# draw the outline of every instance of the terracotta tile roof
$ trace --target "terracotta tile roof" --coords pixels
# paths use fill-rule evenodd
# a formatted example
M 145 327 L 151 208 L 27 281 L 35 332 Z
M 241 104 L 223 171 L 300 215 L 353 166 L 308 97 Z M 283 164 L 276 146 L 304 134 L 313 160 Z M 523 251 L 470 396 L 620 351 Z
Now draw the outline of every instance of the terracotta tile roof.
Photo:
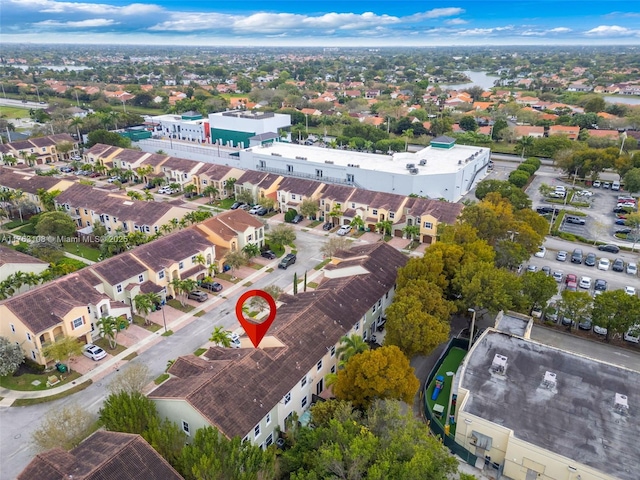
M 200 169 L 197 174 L 199 176 L 207 176 L 210 180 L 220 181 L 231 171 L 232 167 L 227 166 L 223 165 L 211 164 L 204 164 L 203 168 Z
M 205 249 L 213 245 L 199 232 L 193 228 L 187 228 L 160 238 L 149 243 L 139 246 L 134 249 L 129 251 L 135 258 L 149 267 L 156 272 L 165 268 L 172 264 L 198 254 Z
M 52 177 L 37 175 L 30 175 L 23 172 L 15 171 L 7 169 L 0 169 L 0 185 L 12 189 L 19 189 L 31 194 L 37 194 L 37 191 L 42 188 L 48 190 L 60 183 L 60 179 Z
M 6 247 L 0 245 L 0 266 L 8 264 L 33 264 L 48 265 L 48 263 L 30 255 L 25 254 L 17 251 L 11 248 Z
M 50 283 L 4 300 L 0 304 L 4 305 L 21 320 L 28 329 L 36 335 L 45 330 L 58 324 L 69 311 L 77 307 L 85 307 L 90 304 L 94 305 L 109 297 L 100 293 L 85 281 L 86 277 L 73 273 Z
M 279 298 L 283 303 L 269 333 L 283 343 L 284 347 L 257 349 L 232 349 L 212 348 L 206 354 L 210 361 L 203 363 L 188 356 L 169 372 L 176 375 L 149 394 L 149 398 L 168 398 L 185 400 L 228 437 L 246 434 L 280 401 L 339 339 L 353 328 L 353 324 L 367 312 L 373 303 L 383 296 L 395 283 L 397 269 L 405 264 L 408 258 L 384 242 L 356 247 L 342 254 L 346 264 L 358 264 L 371 273 L 326 280 L 314 292 L 304 292 L 295 296 L 284 295 Z M 342 268 L 338 265 L 331 268 L 337 270 Z
M 125 252 L 97 263 L 89 268 L 96 273 L 100 278 L 104 278 L 110 285 L 117 285 L 139 275 L 147 271 L 146 267 L 135 259 L 129 252 Z
M 436 200 L 416 198 L 409 197 L 405 208 L 410 216 L 418 217 L 424 215 L 430 215 L 436 218 L 439 222 L 447 224 L 454 224 L 464 207 L 461 203 L 444 202 Z
M 202 162 L 186 159 L 175 157 L 168 157 L 164 163 L 162 163 L 162 168 L 169 168 L 173 170 L 184 172 L 190 172 L 196 170 L 204 165 Z
M 249 228 L 259 228 L 263 227 L 263 223 L 252 215 L 241 209 L 234 210 L 230 210 L 219 214 L 215 217 L 208 219 L 204 222 L 201 223 L 207 227 L 210 223 L 215 223 L 219 222 L 235 232 L 244 232 Z
M 344 204 L 355 191 L 355 188 L 341 185 L 331 184 L 327 184 L 323 189 L 319 197 L 322 199 L 333 201 Z
M 113 158 L 129 163 L 134 163 L 144 157 L 148 155 L 148 153 L 134 150 L 130 149 L 124 149 Z
M 104 144 L 97 143 L 87 150 L 85 150 L 84 154 L 87 155 L 91 154 L 96 156 L 100 156 L 106 151 L 114 147 Z
M 352 203 L 351 202 L 365 205 L 369 205 L 375 197 L 377 192 L 372 191 L 363 189 L 355 189 L 354 191 L 347 201 L 348 203 Z
M 320 182 L 293 177 L 284 177 L 277 190 L 303 196 L 309 198 L 317 191 L 320 186 Z
M 159 454 L 139 435 L 100 430 L 96 432 L 71 451 L 67 452 L 58 448 L 37 454 L 29 464 L 18 476 L 18 480 L 60 480 L 64 479 L 87 480 L 184 480 L 163 457 Z
M 167 155 L 159 154 L 154 153 L 142 161 L 142 165 L 148 165 L 154 167 L 154 168 L 163 163 L 165 160 L 169 158 Z

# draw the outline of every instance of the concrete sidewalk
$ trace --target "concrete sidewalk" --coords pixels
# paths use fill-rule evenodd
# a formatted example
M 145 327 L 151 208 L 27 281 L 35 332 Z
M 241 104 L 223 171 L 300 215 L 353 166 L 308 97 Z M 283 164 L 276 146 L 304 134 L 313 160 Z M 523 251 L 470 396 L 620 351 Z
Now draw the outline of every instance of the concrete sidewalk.
M 149 335 L 119 354 L 106 361 L 101 363 L 91 371 L 72 382 L 61 386 L 39 391 L 19 391 L 0 388 L 0 407 L 10 407 L 16 399 L 24 399 L 43 398 L 62 393 L 95 378 L 99 377 L 111 370 L 120 367 L 119 363 L 131 354 L 149 347 L 151 343 L 156 341 L 162 336 L 163 328 Z M 185 323 L 193 320 L 195 314 L 219 303 L 227 300 L 217 296 L 208 301 L 201 304 L 194 309 L 167 324 L 167 329 L 175 331 Z M 279 260 L 270 263 L 246 278 L 240 283 L 235 284 L 227 290 L 225 296 L 230 296 L 242 289 L 247 289 L 242 285 L 248 282 L 253 282 L 265 273 L 267 269 L 276 266 Z M 322 275 L 322 269 L 308 276 L 307 281 L 313 281 Z M 235 333 L 239 333 L 243 329 L 239 328 Z M 292 294 L 292 288 L 286 292 Z

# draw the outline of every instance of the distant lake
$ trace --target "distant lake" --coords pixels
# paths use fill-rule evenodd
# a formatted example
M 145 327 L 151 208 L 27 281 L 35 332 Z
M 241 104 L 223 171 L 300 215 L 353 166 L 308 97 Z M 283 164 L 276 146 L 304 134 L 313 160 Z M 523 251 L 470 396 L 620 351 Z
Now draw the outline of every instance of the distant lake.
M 617 103 L 631 105 L 640 105 L 640 97 L 636 96 L 619 95 L 613 96 L 608 95 L 603 97 L 607 103 Z
M 85 66 L 61 65 L 63 66 L 55 65 L 40 65 L 32 67 L 38 69 L 47 69 L 55 71 L 64 71 L 65 69 L 71 71 L 80 71 L 90 69 L 90 67 Z M 22 65 L 2 65 L 8 67 L 10 66 L 14 67 L 19 68 L 26 71 L 33 66 Z
M 470 88 L 474 86 L 479 86 L 486 90 L 493 88 L 495 80 L 500 79 L 500 76 L 490 75 L 483 71 L 463 71 L 464 74 L 471 79 L 471 82 L 462 84 L 440 84 L 440 87 L 447 89 L 451 89 L 458 90 Z

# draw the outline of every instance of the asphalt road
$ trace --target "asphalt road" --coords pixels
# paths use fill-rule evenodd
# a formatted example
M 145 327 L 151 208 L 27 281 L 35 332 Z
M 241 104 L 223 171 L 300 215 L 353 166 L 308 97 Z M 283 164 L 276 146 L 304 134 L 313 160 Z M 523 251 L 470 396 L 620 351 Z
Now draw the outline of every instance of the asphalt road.
M 64 399 L 28 407 L 12 407 L 0 409 L 0 480 L 14 479 L 30 461 L 36 452 L 32 448 L 31 438 L 33 433 L 40 425 L 40 421 L 47 413 L 70 403 L 82 406 L 92 413 L 97 413 L 107 395 L 106 387 L 117 373 L 115 369 L 111 374 L 84 390 Z M 192 353 L 208 341 L 210 334 L 216 326 L 222 325 L 227 329 L 235 330 L 239 325 L 234 312 L 236 301 L 246 289 L 242 288 L 232 295 L 223 303 L 201 317 L 194 317 L 193 321 L 168 337 L 163 337 L 162 341 L 144 352 L 126 365 L 140 363 L 148 366 L 152 380 L 163 373 L 169 360 Z M 300 279 L 306 271 L 312 273 L 315 266 L 322 261 L 322 256 L 319 252 L 320 247 L 327 239 L 323 236 L 297 230 L 297 262 L 286 270 L 276 269 L 254 283 L 250 288 L 261 288 L 271 285 L 276 285 L 286 290 L 291 286 L 295 271 Z
M 21 100 L 17 100 L 5 98 L 0 98 L 0 105 L 12 106 L 16 107 L 29 108 L 47 108 L 50 106 L 46 103 L 40 103 L 31 101 L 23 102 Z

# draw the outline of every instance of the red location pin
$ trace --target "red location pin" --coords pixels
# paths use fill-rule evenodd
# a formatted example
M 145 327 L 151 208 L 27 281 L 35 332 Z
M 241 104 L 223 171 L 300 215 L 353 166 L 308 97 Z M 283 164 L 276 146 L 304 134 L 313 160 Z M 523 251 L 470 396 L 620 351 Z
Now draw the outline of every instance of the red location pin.
M 266 292 L 261 290 L 249 290 L 240 297 L 236 305 L 236 315 L 239 321 L 255 348 L 257 348 L 269 329 L 276 316 L 276 305 L 273 297 Z M 260 323 L 256 323 L 244 317 L 244 314 L 242 308 L 246 300 L 254 296 L 258 296 L 264 299 L 268 303 L 270 311 L 269 315 L 266 320 L 265 320 Z

